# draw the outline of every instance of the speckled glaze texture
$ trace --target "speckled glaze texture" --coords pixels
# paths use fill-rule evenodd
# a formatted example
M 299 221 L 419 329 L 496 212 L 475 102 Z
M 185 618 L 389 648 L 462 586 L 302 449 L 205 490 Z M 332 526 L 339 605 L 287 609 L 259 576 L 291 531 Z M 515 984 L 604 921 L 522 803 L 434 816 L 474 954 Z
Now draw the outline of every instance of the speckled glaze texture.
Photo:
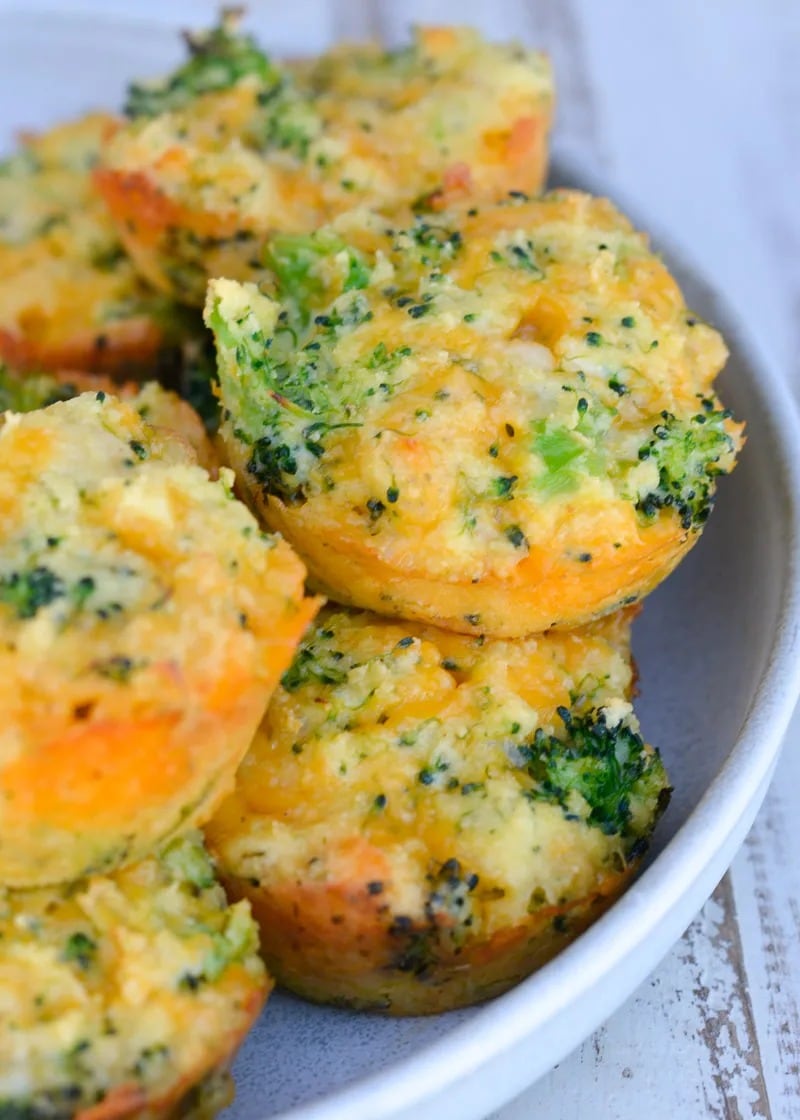
M 646 736 L 660 746 L 677 786 L 673 801 L 660 826 L 648 866 L 629 892 L 604 918 L 558 958 L 512 992 L 481 1008 L 431 1019 L 393 1020 L 313 1007 L 278 993 L 236 1062 L 237 1099 L 225 1120 L 476 1120 L 508 1100 L 563 1057 L 619 1006 L 657 963 L 710 894 L 744 836 L 763 797 L 798 690 L 800 590 L 797 567 L 800 478 L 790 446 L 798 422 L 786 389 L 707 288 L 669 249 L 669 241 L 656 237 L 692 305 L 724 332 L 732 355 L 719 386 L 724 399 L 747 424 L 748 443 L 735 474 L 721 484 L 718 503 L 702 542 L 684 564 L 648 602 L 633 636 L 643 692 L 637 704 Z M 124 74 L 164 69 L 173 61 L 151 27 L 59 15 L 44 21 L 19 10 L 15 32 L 6 40 L 16 62 L 30 60 L 46 26 L 50 47 L 36 73 L 69 71 L 71 93 L 89 103 L 116 96 Z M 43 84 L 32 67 L 14 102 L 28 106 L 30 122 L 44 124 L 64 110 L 60 85 L 52 81 L 34 104 L 24 99 Z M 612 184 L 556 167 L 551 181 L 607 193 L 646 229 L 652 224 Z

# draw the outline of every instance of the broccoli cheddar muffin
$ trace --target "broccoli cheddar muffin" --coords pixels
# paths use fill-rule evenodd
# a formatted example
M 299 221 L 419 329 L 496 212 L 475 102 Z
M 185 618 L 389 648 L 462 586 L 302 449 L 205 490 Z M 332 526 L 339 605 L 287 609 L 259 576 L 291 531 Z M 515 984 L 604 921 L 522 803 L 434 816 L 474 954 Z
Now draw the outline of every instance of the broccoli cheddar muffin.
M 116 383 L 104 376 L 69 370 L 50 373 L 29 371 L 23 374 L 0 363 L 0 411 L 27 412 L 45 407 L 59 401 L 69 400 L 83 392 L 96 392 L 114 393 L 134 406 L 141 417 L 154 427 L 163 428 L 178 435 L 192 447 L 200 464 L 208 470 L 217 470 L 217 454 L 201 418 L 190 404 L 155 381 Z
M 341 47 L 307 65 L 289 68 L 272 62 L 229 16 L 218 29 L 188 38 L 191 59 L 165 80 L 132 86 L 126 109 L 131 120 L 106 146 L 97 181 L 118 224 L 120 235 L 145 277 L 186 303 L 202 305 L 208 276 L 249 277 L 262 271 L 263 239 L 275 230 L 309 232 L 333 215 L 361 204 L 382 209 L 418 203 L 435 206 L 452 197 L 495 198 L 511 186 L 538 191 L 544 178 L 552 95 L 551 72 L 544 56 L 520 47 L 485 43 L 475 31 L 457 28 L 419 28 L 409 46 L 389 52 L 375 46 Z
M 6 413 L 0 431 L 0 688 L 0 881 L 11 886 L 43 885 L 118 866 L 148 854 L 154 844 L 206 819 L 228 789 L 271 694 L 317 604 L 303 600 L 303 567 L 284 542 L 262 536 L 249 512 L 232 496 L 230 471 L 213 483 L 182 439 L 147 424 L 133 406 L 98 392 L 25 414 Z
M 96 113 L 37 136 L 24 136 L 19 152 L 0 164 L 0 357 L 19 367 L 54 369 L 68 367 L 108 373 L 135 373 L 174 361 L 177 343 L 187 330 L 186 315 L 142 282 L 125 254 L 104 203 L 92 181 L 92 169 L 97 160 L 102 136 L 115 125 L 113 118 Z
M 210 284 L 205 319 L 216 335 L 224 421 L 221 431 L 242 483 L 270 526 L 281 530 L 303 556 L 316 585 L 338 601 L 460 630 L 510 636 L 576 625 L 650 591 L 697 539 L 711 507 L 717 476 L 732 468 L 742 433 L 713 394 L 712 382 L 727 356 L 721 337 L 687 310 L 678 287 L 646 241 L 609 202 L 577 192 L 555 192 L 534 200 L 517 194 L 497 204 L 420 217 L 403 229 L 367 212 L 353 213 L 310 237 L 281 236 L 269 245 L 276 289 L 219 279 Z
M 632 683 L 629 644 L 630 612 L 619 613 L 586 628 L 513 642 L 478 638 L 326 607 L 287 672 L 238 775 L 236 788 L 206 829 L 232 896 L 249 898 L 261 927 L 262 952 L 277 980 L 307 998 L 402 1014 L 441 1011 L 496 995 L 551 957 L 605 910 L 626 884 L 670 795 L 659 754 L 643 742 L 628 699 Z
M 270 986 L 257 954 L 258 934 L 246 904 L 228 906 L 200 840 L 191 836 L 173 842 L 164 852 L 108 876 L 85 879 L 68 886 L 22 890 L 0 889 L 0 1113 L 3 1117 L 99 1120 L 145 1117 L 156 1120 L 188 1115 L 210 1119 L 232 1096 L 226 1065 L 262 1007 Z

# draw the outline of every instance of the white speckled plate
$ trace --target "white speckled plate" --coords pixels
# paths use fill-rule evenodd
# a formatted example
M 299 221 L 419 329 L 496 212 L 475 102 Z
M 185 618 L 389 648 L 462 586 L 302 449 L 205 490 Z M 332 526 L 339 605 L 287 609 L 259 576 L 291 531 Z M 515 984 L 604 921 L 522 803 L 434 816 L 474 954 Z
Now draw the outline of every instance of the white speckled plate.
M 724 330 L 732 356 L 721 382 L 722 397 L 748 425 L 748 445 L 734 476 L 722 484 L 718 505 L 702 541 L 675 575 L 649 600 L 634 635 L 643 691 L 638 706 L 646 736 L 661 748 L 676 789 L 671 807 L 660 825 L 647 868 L 620 902 L 561 956 L 510 993 L 481 1008 L 428 1019 L 397 1021 L 310 1006 L 278 993 L 244 1047 L 235 1068 L 239 1098 L 225 1120 L 477 1120 L 512 1097 L 570 1051 L 627 998 L 679 936 L 723 874 L 763 798 L 800 685 L 797 629 L 800 618 L 800 579 L 797 566 L 800 478 L 791 447 L 797 421 L 786 390 L 706 285 L 667 250 L 692 307 Z M 160 10 L 161 30 L 137 17 L 109 15 L 109 6 L 87 3 L 43 16 L 40 4 L 14 6 L 0 2 L 0 150 L 7 147 L 17 126 L 43 126 L 91 106 L 117 105 L 127 76 L 159 72 L 177 60 L 179 47 L 163 26 L 186 18 L 186 5 Z M 555 168 L 552 181 L 610 194 L 626 208 L 617 190 L 578 171 Z M 278 41 L 287 51 L 310 46 L 286 33 Z

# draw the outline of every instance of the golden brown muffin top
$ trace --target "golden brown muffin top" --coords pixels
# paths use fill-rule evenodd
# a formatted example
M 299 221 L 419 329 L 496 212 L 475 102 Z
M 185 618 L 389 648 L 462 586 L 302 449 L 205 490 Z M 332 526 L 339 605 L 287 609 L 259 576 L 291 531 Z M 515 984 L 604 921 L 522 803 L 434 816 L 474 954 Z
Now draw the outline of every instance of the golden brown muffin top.
M 9 821 L 29 812 L 37 825 L 72 829 L 80 846 L 85 813 L 86 833 L 103 828 L 116 838 L 102 859 L 113 866 L 139 838 L 129 835 L 130 818 L 155 811 L 165 798 L 170 808 L 158 835 L 168 835 L 215 793 L 217 761 L 207 759 L 208 772 L 185 774 L 197 803 L 185 805 L 179 818 L 171 791 L 175 766 L 189 765 L 182 751 L 174 758 L 154 757 L 147 747 L 157 730 L 190 740 L 202 712 L 238 740 L 240 719 L 255 722 L 314 604 L 303 602 L 303 567 L 283 542 L 262 534 L 248 510 L 232 496 L 230 471 L 213 482 L 180 438 L 146 424 L 135 407 L 101 393 L 87 394 L 26 414 L 6 413 L 0 431 L 0 703 L 4 716 L 0 737 L 0 826 L 4 857 L 21 858 L 27 849 L 20 836 L 12 845 Z M 51 753 L 74 775 L 69 790 L 46 784 Z M 128 760 L 129 778 L 112 786 L 104 777 L 101 746 L 107 739 L 111 769 Z M 37 864 L 31 875 L 66 878 L 57 850 L 52 852 L 53 868 Z M 30 836 L 34 851 L 43 837 Z
M 370 213 L 354 212 L 310 237 L 277 236 L 267 254 L 277 281 L 273 289 L 221 280 L 211 282 L 205 318 L 216 334 L 227 439 L 239 447 L 251 485 L 290 507 L 304 505 L 303 518 L 330 533 L 365 540 L 381 560 L 399 569 L 462 582 L 508 575 L 531 554 L 614 566 L 656 526 L 674 525 L 676 536 L 700 530 L 712 504 L 716 476 L 731 469 L 741 434 L 710 388 L 727 354 L 721 336 L 690 312 L 675 281 L 639 232 L 607 201 L 572 191 L 556 191 L 533 200 L 514 192 L 504 203 L 418 216 L 409 226 L 396 226 Z
M 302 569 L 286 549 L 259 531 L 249 511 L 232 497 L 230 471 L 216 483 L 196 464 L 191 448 L 169 432 L 150 427 L 134 406 L 102 393 L 88 393 L 28 414 L 6 414 L 0 433 L 0 534 L 4 543 L 0 574 L 0 618 L 5 656 L 19 659 L 19 672 L 3 673 L 4 711 L 9 715 L 26 702 L 18 690 L 19 680 L 40 660 L 49 667 L 38 685 L 64 673 L 72 682 L 105 681 L 109 705 L 120 685 L 136 690 L 137 682 L 165 676 L 157 666 L 178 661 L 192 677 L 214 672 L 214 653 L 190 658 L 199 625 L 222 650 L 226 640 L 245 644 L 257 662 L 257 643 L 270 632 L 272 611 L 282 611 L 298 590 Z M 178 686 L 164 677 L 166 692 Z
M 220 27 L 188 38 L 190 60 L 165 79 L 131 86 L 126 111 L 133 121 L 108 144 L 103 161 L 108 170 L 148 174 L 171 200 L 194 211 L 236 216 L 240 230 L 269 229 L 310 230 L 323 218 L 360 204 L 387 207 L 438 191 L 497 195 L 508 182 L 534 190 L 541 185 L 546 136 L 552 107 L 552 78 L 546 57 L 519 45 L 489 44 L 470 28 L 417 28 L 409 45 L 392 51 L 369 45 L 338 47 L 305 66 L 282 66 L 267 57 L 251 37 L 238 32 L 230 16 Z

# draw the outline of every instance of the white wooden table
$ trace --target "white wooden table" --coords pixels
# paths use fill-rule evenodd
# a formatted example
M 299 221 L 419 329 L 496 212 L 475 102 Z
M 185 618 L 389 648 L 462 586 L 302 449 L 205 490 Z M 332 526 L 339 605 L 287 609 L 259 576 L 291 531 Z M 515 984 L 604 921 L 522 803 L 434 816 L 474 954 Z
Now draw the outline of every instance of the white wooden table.
M 519 37 L 548 49 L 555 60 L 559 94 L 556 152 L 597 167 L 695 259 L 748 322 L 765 352 L 800 391 L 800 0 L 565 0 L 291 0 L 249 0 L 262 25 L 268 16 L 273 50 L 292 49 L 302 40 L 310 52 L 343 35 L 400 38 L 411 20 L 471 22 L 495 38 Z M 744 848 L 705 909 L 655 973 L 615 1016 L 560 1066 L 490 1120 L 586 1120 L 701 1120 L 800 1119 L 800 720 L 796 716 L 774 785 Z M 106 0 L 105 12 L 136 12 L 197 26 L 212 18 L 216 5 L 205 0 L 174 0 L 164 4 Z M 53 7 L 98 8 L 95 1 L 51 2 Z M 65 112 L 82 99 L 79 91 L 65 91 Z

